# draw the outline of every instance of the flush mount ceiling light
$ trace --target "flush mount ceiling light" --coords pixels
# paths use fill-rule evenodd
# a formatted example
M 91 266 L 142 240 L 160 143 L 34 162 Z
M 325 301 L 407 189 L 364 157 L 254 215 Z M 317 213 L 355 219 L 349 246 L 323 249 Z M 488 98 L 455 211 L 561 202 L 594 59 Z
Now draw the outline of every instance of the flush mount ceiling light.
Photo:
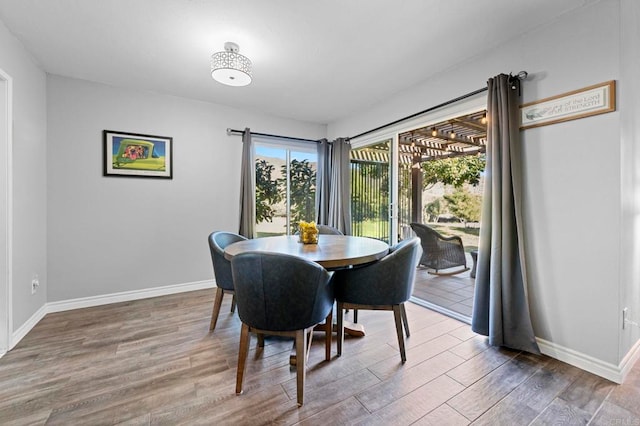
M 252 79 L 251 74 L 251 70 L 252 64 L 250 59 L 238 53 L 240 48 L 236 43 L 230 42 L 226 42 L 224 46 L 225 51 L 214 53 L 211 58 L 211 74 L 214 80 L 226 85 L 233 86 L 245 86 L 251 83 Z

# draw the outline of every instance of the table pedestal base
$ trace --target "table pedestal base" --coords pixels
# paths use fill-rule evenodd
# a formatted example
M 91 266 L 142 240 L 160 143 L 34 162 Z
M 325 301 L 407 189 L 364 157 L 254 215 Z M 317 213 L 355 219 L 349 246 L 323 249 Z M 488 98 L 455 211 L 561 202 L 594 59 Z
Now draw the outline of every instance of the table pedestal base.
M 365 330 L 363 325 L 358 323 L 354 323 L 346 321 L 344 321 L 344 333 L 353 337 L 361 337 L 365 336 Z M 334 331 L 338 332 L 337 331 L 337 325 L 334 325 Z
M 365 337 L 365 330 L 363 325 L 361 324 L 344 321 L 344 333 L 353 337 Z M 290 365 L 295 366 L 296 364 L 296 352 L 295 341 L 291 350 L 289 362 Z M 337 333 L 337 324 L 333 324 L 333 331 Z M 320 330 L 325 326 L 321 325 L 317 328 Z

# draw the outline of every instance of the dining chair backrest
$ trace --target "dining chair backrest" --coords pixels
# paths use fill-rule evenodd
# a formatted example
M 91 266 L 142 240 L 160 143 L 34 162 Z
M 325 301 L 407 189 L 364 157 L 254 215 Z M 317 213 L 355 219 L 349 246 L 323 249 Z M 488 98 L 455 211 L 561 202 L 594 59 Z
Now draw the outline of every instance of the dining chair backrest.
M 319 234 L 338 235 L 344 235 L 341 231 L 336 228 L 333 227 L 328 225 L 317 225 L 318 232 Z
M 344 235 L 341 231 L 336 228 L 333 227 L 328 225 L 316 225 L 317 231 L 318 229 L 318 234 L 331 235 Z M 294 234 L 294 235 L 298 235 L 300 233 L 297 229 Z
M 240 235 L 228 232 L 221 231 L 217 231 L 210 234 L 208 238 L 216 283 L 217 286 L 226 290 L 234 290 L 230 261 L 224 258 L 224 250 L 228 245 L 238 241 L 246 240 L 246 238 Z
M 334 300 L 331 282 L 331 274 L 319 265 L 298 257 L 282 254 L 258 252 L 247 252 L 235 255 L 231 262 L 236 295 L 238 314 L 242 322 L 256 329 L 279 331 L 290 331 L 303 329 L 322 322 L 331 310 Z
M 333 280 L 336 299 L 346 302 L 367 305 L 390 305 L 403 303 L 411 297 L 416 270 L 422 251 L 419 238 L 414 237 L 403 241 L 392 247 L 389 254 L 377 262 L 366 266 L 336 272 Z

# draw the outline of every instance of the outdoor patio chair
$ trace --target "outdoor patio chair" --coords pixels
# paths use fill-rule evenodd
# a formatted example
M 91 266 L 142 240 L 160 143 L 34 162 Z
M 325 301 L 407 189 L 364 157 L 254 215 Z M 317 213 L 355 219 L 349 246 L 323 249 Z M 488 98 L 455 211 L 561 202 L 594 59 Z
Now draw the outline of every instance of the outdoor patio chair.
M 463 244 L 461 238 L 458 236 L 445 237 L 426 225 L 417 223 L 411 223 L 410 225 L 413 230 L 420 239 L 423 251 L 419 264 L 434 271 L 429 271 L 429 273 L 437 275 L 451 275 L 461 273 L 469 270 Z M 450 268 L 459 268 L 452 271 L 441 272 L 439 271 L 452 269 Z

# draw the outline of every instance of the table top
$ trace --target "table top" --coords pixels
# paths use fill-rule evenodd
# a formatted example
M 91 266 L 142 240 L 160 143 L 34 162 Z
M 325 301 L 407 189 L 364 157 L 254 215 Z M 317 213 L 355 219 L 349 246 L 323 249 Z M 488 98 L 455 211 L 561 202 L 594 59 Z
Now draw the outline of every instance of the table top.
M 280 236 L 259 238 L 242 241 L 231 244 L 225 248 L 225 258 L 229 260 L 238 254 L 249 251 L 256 251 L 286 254 L 297 256 L 317 263 L 327 269 L 332 269 L 368 263 L 378 260 L 385 256 L 389 250 L 388 244 L 382 241 L 370 238 L 350 236 L 320 234 L 318 244 L 300 244 L 298 236 Z

